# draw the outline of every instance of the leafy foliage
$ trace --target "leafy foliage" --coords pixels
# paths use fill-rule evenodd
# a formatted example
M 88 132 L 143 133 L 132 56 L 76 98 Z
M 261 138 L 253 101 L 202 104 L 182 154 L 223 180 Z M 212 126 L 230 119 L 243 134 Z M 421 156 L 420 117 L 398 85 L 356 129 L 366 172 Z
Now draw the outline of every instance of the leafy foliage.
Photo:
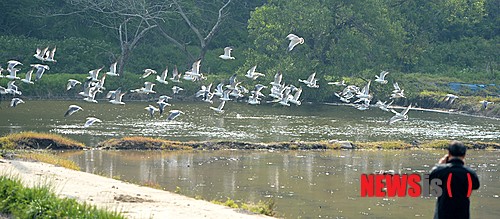
M 500 39 L 498 32 L 498 3 L 493 0 L 460 0 L 430 1 L 369 0 L 365 1 L 331 0 L 322 1 L 276 0 L 260 0 L 256 1 L 232 1 L 227 8 L 224 21 L 208 46 L 200 68 L 209 78 L 208 83 L 224 81 L 236 72 L 240 76 L 256 64 L 257 70 L 267 75 L 254 83 L 270 82 L 278 71 L 282 72 L 284 83 L 297 85 L 297 80 L 305 78 L 316 71 L 321 89 L 303 93 L 303 97 L 309 101 L 329 101 L 336 100 L 333 94 L 336 88 L 326 85 L 328 81 L 348 79 L 349 83 L 361 86 L 381 70 L 391 71 L 390 78 L 399 81 L 405 88 L 409 97 L 426 90 L 446 92 L 445 83 L 432 83 L 443 78 L 448 82 L 483 83 L 500 83 L 499 59 Z M 113 13 L 101 14 L 93 20 L 86 14 L 77 13 L 70 1 L 62 0 L 35 1 L 21 0 L 8 0 L 0 2 L 0 7 L 9 8 L 0 17 L 0 61 L 17 60 L 23 62 L 21 77 L 29 68 L 28 64 L 40 62 L 32 57 L 37 47 L 57 46 L 56 64 L 51 64 L 46 76 L 34 87 L 18 84 L 25 95 L 64 96 L 58 89 L 63 86 L 68 78 L 83 80 L 89 70 L 104 67 L 105 71 L 110 64 L 119 59 L 125 54 L 117 40 L 117 30 L 101 24 L 112 25 L 118 15 Z M 169 6 L 172 2 L 172 8 L 155 8 L 166 13 L 160 14 L 138 8 L 129 8 L 162 18 L 156 24 L 181 43 L 180 47 L 165 38 L 157 29 L 147 32 L 131 52 L 126 52 L 127 59 L 124 77 L 117 79 L 107 79 L 107 87 L 113 89 L 120 87 L 131 89 L 142 87 L 143 81 L 136 78 L 145 68 L 151 68 L 161 72 L 167 65 L 171 71 L 176 64 L 182 73 L 191 67 L 191 54 L 201 54 L 199 40 L 180 16 L 173 2 L 145 1 L 128 0 L 129 4 Z M 208 33 L 224 0 L 207 1 L 177 0 L 180 5 L 204 37 Z M 288 52 L 286 35 L 293 33 L 305 39 L 305 43 Z M 233 46 L 235 60 L 227 61 L 218 58 L 225 46 Z M 201 83 L 183 83 L 186 93 L 196 91 Z M 160 93 L 169 94 L 170 85 L 154 86 Z M 388 94 L 391 88 L 373 87 L 381 94 Z M 495 90 L 480 95 L 495 94 Z M 139 24 L 135 20 L 128 25 Z M 244 80 L 245 85 L 253 85 Z M 107 4 L 112 1 L 99 1 Z M 129 29 L 130 35 L 135 31 Z
M 37 186 L 33 188 L 28 188 L 23 186 L 20 180 L 10 178 L 6 176 L 0 176 L 0 213 L 12 215 L 12 217 L 19 218 L 125 218 L 117 212 L 112 212 L 96 208 L 97 207 L 91 205 L 78 203 L 75 199 L 65 198 L 58 198 L 49 186 Z

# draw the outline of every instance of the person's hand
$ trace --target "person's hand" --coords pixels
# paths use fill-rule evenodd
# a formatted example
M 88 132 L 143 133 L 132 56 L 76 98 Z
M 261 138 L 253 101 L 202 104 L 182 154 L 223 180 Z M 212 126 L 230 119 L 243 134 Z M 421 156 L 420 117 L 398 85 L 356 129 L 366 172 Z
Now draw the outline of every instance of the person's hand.
M 448 160 L 449 155 L 447 154 L 443 156 L 438 162 L 438 164 L 446 164 Z

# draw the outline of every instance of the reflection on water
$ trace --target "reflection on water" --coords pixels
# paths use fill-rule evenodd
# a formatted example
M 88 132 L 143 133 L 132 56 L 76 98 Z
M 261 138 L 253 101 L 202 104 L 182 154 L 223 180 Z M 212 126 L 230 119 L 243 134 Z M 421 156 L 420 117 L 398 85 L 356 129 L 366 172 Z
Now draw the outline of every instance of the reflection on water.
M 348 106 L 312 105 L 305 104 L 299 107 L 286 107 L 266 105 L 252 106 L 242 103 L 227 102 L 226 113 L 221 115 L 214 113 L 207 103 L 174 103 L 170 108 L 186 112 L 173 122 L 167 122 L 165 117 L 151 119 L 143 108 L 151 103 L 141 102 L 130 102 L 122 106 L 105 103 L 94 104 L 82 102 L 76 102 L 85 109 L 67 118 L 63 117 L 67 107 L 76 101 L 29 101 L 15 108 L 0 107 L 0 134 L 24 131 L 33 131 L 52 132 L 66 135 L 91 146 L 110 137 L 132 136 L 136 135 L 167 138 L 173 140 L 230 140 L 257 142 L 288 141 L 314 141 L 335 139 L 357 141 L 404 140 L 452 139 L 500 141 L 500 120 L 459 115 L 454 115 L 432 112 L 410 111 L 408 121 L 388 125 L 387 121 L 393 114 L 375 108 L 364 111 L 360 111 Z M 83 125 L 87 116 L 97 117 L 103 121 L 84 130 Z
M 208 200 L 218 199 L 224 200 L 228 197 L 244 202 L 256 202 L 271 198 L 275 200 L 279 214 L 286 218 L 360 218 L 400 218 L 417 217 L 430 218 L 434 212 L 435 198 L 360 198 L 360 188 L 359 176 L 363 173 L 372 173 L 378 170 L 394 170 L 398 173 L 427 173 L 445 151 L 414 150 L 396 151 L 235 151 L 170 152 L 106 151 L 89 150 L 79 153 L 70 152 L 66 156 L 75 161 L 81 166 L 83 171 L 102 174 L 111 177 L 116 177 L 138 183 L 150 182 L 157 183 L 169 191 L 174 191 L 178 185 L 182 194 L 194 197 L 200 196 Z M 482 187 L 473 193 L 471 200 L 472 218 L 496 218 L 500 213 L 498 206 L 500 191 L 500 175 L 498 171 L 499 151 L 468 151 L 467 164 L 477 171 Z

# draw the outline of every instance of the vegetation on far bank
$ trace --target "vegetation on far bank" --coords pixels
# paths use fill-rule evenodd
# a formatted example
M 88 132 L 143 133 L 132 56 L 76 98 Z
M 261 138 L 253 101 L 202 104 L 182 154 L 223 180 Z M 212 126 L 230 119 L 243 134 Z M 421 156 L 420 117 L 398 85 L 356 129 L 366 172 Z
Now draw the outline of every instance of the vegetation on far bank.
M 119 138 L 111 138 L 101 142 L 95 147 L 96 149 L 113 150 L 220 150 L 230 149 L 249 150 L 327 150 L 350 149 L 415 149 L 419 148 L 424 149 L 445 149 L 452 140 L 435 140 L 406 142 L 404 141 L 386 141 L 364 142 L 341 141 L 335 140 L 311 142 L 296 141 L 284 142 L 256 143 L 221 140 L 207 141 L 178 141 L 159 138 L 155 138 L 138 136 L 130 136 Z M 51 149 L 55 150 L 62 149 L 76 149 L 89 148 L 80 143 L 59 135 L 29 132 L 21 132 L 23 133 L 10 134 L 0 138 L 0 149 L 4 150 L 23 149 Z M 470 149 L 500 149 L 500 142 L 463 141 L 466 146 Z M 37 155 L 29 153 L 25 153 L 22 158 L 37 160 L 53 160 L 50 162 L 57 165 L 59 161 L 49 153 L 42 155 Z M 46 145 L 43 147 L 34 147 L 31 145 Z M 46 142 L 52 142 L 55 146 L 51 146 Z
M 135 150 L 200 150 L 223 150 L 228 149 L 251 150 L 327 150 L 350 149 L 441 149 L 445 149 L 452 140 L 441 140 L 419 141 L 410 142 L 398 141 L 357 142 L 341 141 L 335 141 L 303 142 L 299 141 L 287 142 L 255 143 L 231 141 L 187 141 L 187 142 L 167 140 L 155 138 L 141 137 L 126 137 L 119 139 L 110 139 L 100 143 L 97 148 L 104 149 Z M 470 149 L 500 149 L 500 143 L 494 142 L 468 141 L 463 142 Z
M 86 203 L 78 203 L 75 199 L 67 198 L 61 198 L 57 196 L 49 185 L 38 185 L 32 188 L 25 187 L 20 180 L 14 177 L 4 176 L 0 176 L 0 213 L 13 218 L 111 218 L 126 218 L 119 213 L 103 209 L 100 209 Z
M 103 149 L 112 149 L 121 150 L 125 149 L 148 150 L 189 150 L 193 148 L 182 142 L 166 140 L 165 139 L 145 137 L 135 136 L 133 137 L 125 137 L 118 139 L 115 138 L 109 139 L 99 143 L 97 147 Z

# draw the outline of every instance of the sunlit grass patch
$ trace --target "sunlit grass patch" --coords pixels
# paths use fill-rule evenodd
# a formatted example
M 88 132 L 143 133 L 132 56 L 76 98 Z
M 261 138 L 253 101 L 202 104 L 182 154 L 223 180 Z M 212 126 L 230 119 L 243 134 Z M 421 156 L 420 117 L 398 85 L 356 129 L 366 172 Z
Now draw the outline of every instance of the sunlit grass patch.
M 224 201 L 212 200 L 211 202 L 215 204 L 226 206 L 232 208 L 239 208 L 239 205 L 235 203 L 236 202 L 232 199 L 228 197 L 226 201 Z
M 363 142 L 355 143 L 356 147 L 356 148 L 361 149 L 407 149 L 411 147 L 412 147 L 412 145 L 403 141 L 379 141 L 377 142 Z
M 261 200 L 257 203 L 243 203 L 241 207 L 241 208 L 249 211 L 254 213 L 267 215 L 270 216 L 276 216 L 275 207 L 276 209 L 275 201 L 272 199 L 268 199 L 270 200 L 264 201 Z
M 484 149 L 491 150 L 500 149 L 500 143 L 494 142 L 482 142 L 478 141 L 480 142 L 470 142 L 466 143 L 466 146 L 470 148 L 477 149 Z
M 5 149 L 68 149 L 81 149 L 86 148 L 84 144 L 79 142 L 62 136 L 57 134 L 47 133 L 25 132 L 10 134 L 0 138 L 0 148 Z
M 38 151 L 36 152 L 22 152 L 18 154 L 18 158 L 25 159 L 31 161 L 37 161 L 47 163 L 66 168 L 79 171 L 80 167 L 73 161 L 69 160 L 47 152 L 42 152 Z
M 440 149 L 444 149 L 448 148 L 449 144 L 450 144 L 451 140 L 433 140 L 431 141 L 427 141 L 420 144 L 420 147 L 425 148 Z
M 129 149 L 134 150 L 189 150 L 193 148 L 186 143 L 176 141 L 172 141 L 163 139 L 146 137 L 136 136 L 130 137 L 124 137 L 119 139 L 113 138 L 100 143 L 98 146 L 104 149 L 118 149 L 125 150 Z
M 243 203 L 239 205 L 236 202 L 236 201 L 228 197 L 227 197 L 226 201 L 211 200 L 211 204 L 212 203 L 238 209 L 243 209 L 253 213 L 262 214 L 270 216 L 276 216 L 276 214 L 275 210 L 276 206 L 274 200 L 272 199 L 267 200 L 269 201 L 263 201 L 261 200 L 257 203 Z
M 97 208 L 97 207 L 84 203 L 78 203 L 75 199 L 65 198 L 59 198 L 48 185 L 39 185 L 32 188 L 29 188 L 22 185 L 21 180 L 12 177 L 4 176 L 0 176 L 0 212 L 7 215 L 10 218 L 126 218 L 120 214 L 120 213 Z

